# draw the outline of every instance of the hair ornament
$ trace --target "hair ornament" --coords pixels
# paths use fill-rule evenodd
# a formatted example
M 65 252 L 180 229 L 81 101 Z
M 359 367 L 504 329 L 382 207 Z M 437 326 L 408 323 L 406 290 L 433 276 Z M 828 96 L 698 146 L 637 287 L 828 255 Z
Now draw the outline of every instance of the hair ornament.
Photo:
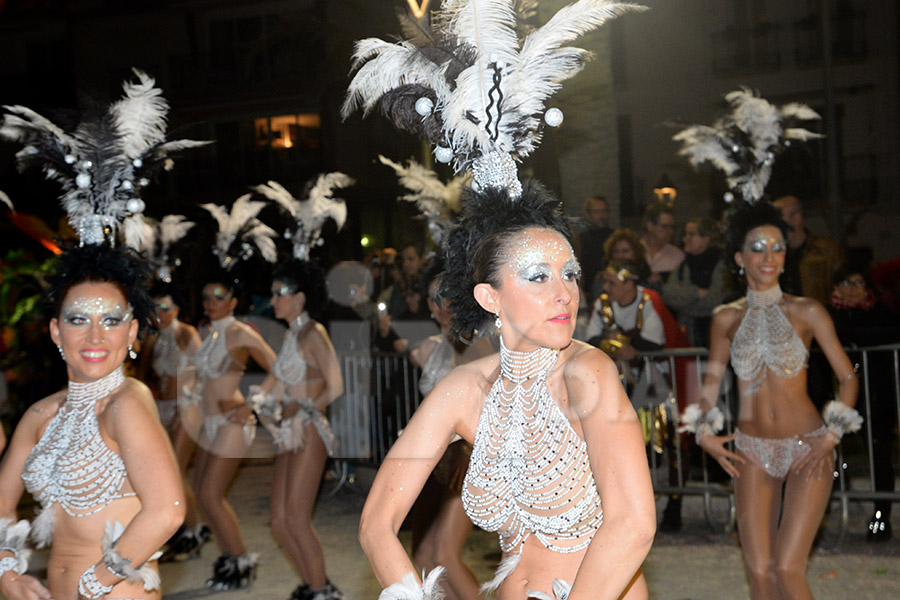
M 280 205 L 292 218 L 293 223 L 283 234 L 292 242 L 294 258 L 304 261 L 308 260 L 312 248 L 322 244 L 321 230 L 327 220 L 334 220 L 339 231 L 346 221 L 347 209 L 344 200 L 334 197 L 334 190 L 347 187 L 355 183 L 354 179 L 341 172 L 320 174 L 314 185 L 310 188 L 307 198 L 302 201 L 294 198 L 292 194 L 277 182 L 271 180 L 266 184 L 255 186 L 253 190 Z
M 137 82 L 124 81 L 122 98 L 104 110 L 86 112 L 74 128 L 66 129 L 27 107 L 6 105 L 0 126 L 0 138 L 21 142 L 24 147 L 15 155 L 19 170 L 39 165 L 47 178 L 59 182 L 63 190 L 61 201 L 71 224 L 79 236 L 81 245 L 106 243 L 114 245 L 117 232 L 122 227 L 128 247 L 139 248 L 145 231 L 142 214 L 145 206 L 140 193 L 159 169 L 171 169 L 173 163 L 168 154 L 181 150 L 205 145 L 211 142 L 190 140 L 166 141 L 168 104 L 152 77 L 137 69 L 133 69 Z
M 677 154 L 687 157 L 694 168 L 707 162 L 724 173 L 730 190 L 725 199 L 730 203 L 736 196 L 750 203 L 756 203 L 763 195 L 770 178 L 775 157 L 791 144 L 792 140 L 805 141 L 825 136 L 797 126 L 803 121 L 820 120 L 820 116 L 805 104 L 791 103 L 778 107 L 770 103 L 748 88 L 743 88 L 726 94 L 725 98 L 732 107 L 732 112 L 716 120 L 712 126 L 694 125 L 686 127 L 672 138 L 683 145 Z
M 186 234 L 196 224 L 182 215 L 166 215 L 159 221 L 145 218 L 144 225 L 145 231 L 141 251 L 155 273 L 157 279 L 167 283 L 171 283 L 173 269 L 181 264 L 179 259 L 173 259 L 170 255 L 170 249 L 173 244 L 183 238 Z
M 423 25 L 411 15 L 400 15 L 405 38 L 395 44 L 373 37 L 356 42 L 353 58 L 354 75 L 342 111 L 344 119 L 359 107 L 367 116 L 376 106 L 402 130 L 415 132 L 435 147 L 435 158 L 440 162 L 452 162 L 455 172 L 474 171 L 473 189 L 480 191 L 493 187 L 506 190 L 514 199 L 523 194 L 515 163 L 532 153 L 539 143 L 544 122 L 560 125 L 562 114 L 557 108 L 545 113 L 545 101 L 560 88 L 562 82 L 578 73 L 591 54 L 583 49 L 565 46 L 578 37 L 626 11 L 647 9 L 640 5 L 603 0 L 579 0 L 559 10 L 545 25 L 525 34 L 518 26 L 517 4 L 530 11 L 532 4 L 515 0 L 444 0 L 440 9 L 432 12 L 432 25 Z
M 247 260 L 258 250 L 260 254 L 267 262 L 274 263 L 278 257 L 274 240 L 276 232 L 256 218 L 266 203 L 259 201 L 250 201 L 251 194 L 247 193 L 238 198 L 234 203 L 230 212 L 222 206 L 211 203 L 204 204 L 200 206 L 211 213 L 218 225 L 218 230 L 212 250 L 218 259 L 222 268 L 230 272 L 235 265 L 242 261 Z
M 447 183 L 442 182 L 436 172 L 425 167 L 413 159 L 409 159 L 404 166 L 379 154 L 379 160 L 396 172 L 400 184 L 412 192 L 401 197 L 399 199 L 415 203 L 427 222 L 429 234 L 437 247 L 443 247 L 446 238 L 456 218 L 461 212 L 461 191 L 471 179 L 467 174 L 457 176 Z

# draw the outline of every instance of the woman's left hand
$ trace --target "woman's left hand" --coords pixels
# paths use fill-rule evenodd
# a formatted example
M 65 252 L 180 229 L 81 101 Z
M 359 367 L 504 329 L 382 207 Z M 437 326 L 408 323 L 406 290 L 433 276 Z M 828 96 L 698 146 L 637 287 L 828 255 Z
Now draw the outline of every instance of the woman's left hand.
M 811 437 L 801 437 L 801 443 L 809 446 L 810 450 L 792 466 L 791 473 L 802 475 L 806 480 L 813 479 L 819 479 L 832 476 L 834 469 L 834 450 L 837 444 L 831 435 L 826 435 Z

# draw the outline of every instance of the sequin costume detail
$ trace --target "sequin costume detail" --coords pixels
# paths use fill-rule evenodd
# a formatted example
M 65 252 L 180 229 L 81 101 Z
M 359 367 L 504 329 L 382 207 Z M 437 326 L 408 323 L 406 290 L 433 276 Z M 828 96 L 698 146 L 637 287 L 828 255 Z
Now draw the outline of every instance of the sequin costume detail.
M 747 290 L 747 310 L 731 344 L 730 352 L 732 365 L 738 378 L 745 381 L 752 381 L 761 375 L 765 378 L 766 368 L 780 377 L 791 378 L 799 374 L 806 364 L 808 351 L 779 305 L 783 295 L 780 286 L 776 286 L 760 293 L 753 290 Z
M 42 545 L 50 542 L 54 514 L 51 506 L 56 503 L 70 516 L 83 517 L 95 514 L 115 500 L 137 495 L 121 491 L 127 476 L 126 467 L 121 457 L 108 447 L 101 435 L 96 412 L 96 402 L 107 397 L 125 382 L 121 366 L 110 374 L 94 382 L 84 383 L 69 382 L 66 398 L 25 461 L 22 476 L 25 487 L 40 503 L 43 509 L 34 524 L 33 534 L 45 535 L 37 532 L 46 532 L 47 538 L 38 540 Z
M 231 365 L 232 360 L 227 347 L 226 332 L 228 328 L 235 320 L 234 316 L 229 316 L 211 322 L 211 330 L 194 356 L 193 360 L 201 383 L 205 380 L 216 379 L 224 375 Z
M 590 466 L 586 443 L 575 431 L 550 394 L 546 384 L 547 375 L 557 362 L 559 351 L 543 347 L 531 352 L 516 352 L 506 348 L 501 337 L 500 365 L 501 373 L 488 392 L 475 436 L 473 450 L 462 491 L 464 509 L 474 523 L 485 530 L 499 532 L 501 549 L 506 553 L 520 552 L 522 543 L 532 534 L 548 549 L 562 553 L 576 552 L 586 548 L 602 522 L 601 502 Z
M 753 463 L 764 470 L 773 478 L 784 479 L 795 462 L 811 452 L 811 446 L 802 442 L 801 437 L 805 438 L 820 437 L 825 435 L 827 430 L 824 425 L 802 436 L 796 435 L 791 438 L 761 438 L 743 433 L 740 429 L 736 429 L 734 442 L 737 449 Z
M 439 381 L 457 366 L 456 361 L 457 355 L 452 343 L 447 338 L 444 334 L 432 336 L 429 339 L 435 340 L 436 344 L 422 368 L 422 374 L 419 380 L 419 390 L 424 397 L 430 392 Z
M 330 457 L 335 453 L 335 436 L 326 416 L 314 406 L 310 398 L 295 398 L 285 395 L 283 402 L 286 406 L 293 403 L 299 404 L 299 409 L 293 416 L 280 421 L 274 442 L 282 449 L 288 451 L 303 450 L 305 430 L 309 423 L 313 424 L 324 444 Z M 310 320 L 308 313 L 304 312 L 290 323 L 281 348 L 273 364 L 272 373 L 286 388 L 302 384 L 307 375 L 307 364 L 298 349 L 298 335 Z
M 186 353 L 181 350 L 176 339 L 179 323 L 178 319 L 174 319 L 168 327 L 160 330 L 153 348 L 153 355 L 152 364 L 154 371 L 158 376 L 173 377 L 177 376 L 185 370 L 190 363 Z

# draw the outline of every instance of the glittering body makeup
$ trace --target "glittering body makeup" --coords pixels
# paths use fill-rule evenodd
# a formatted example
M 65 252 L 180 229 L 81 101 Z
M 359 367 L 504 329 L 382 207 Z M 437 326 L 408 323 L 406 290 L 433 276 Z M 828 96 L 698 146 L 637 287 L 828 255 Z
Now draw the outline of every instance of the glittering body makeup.
M 791 378 L 797 376 L 806 365 L 808 351 L 782 310 L 780 305 L 783 295 L 780 286 L 776 285 L 762 292 L 747 290 L 747 310 L 730 346 L 731 362 L 737 376 L 743 381 L 752 381 L 770 371 L 783 378 Z
M 43 510 L 35 520 L 33 534 L 41 545 L 51 542 L 54 513 L 53 505 L 58 504 L 65 513 L 74 517 L 83 517 L 95 514 L 117 499 L 137 495 L 121 491 L 127 476 L 125 465 L 121 457 L 108 447 L 100 434 L 95 404 L 119 388 L 125 381 L 121 366 L 108 375 L 96 381 L 85 383 L 69 382 L 66 399 L 27 458 L 22 471 L 22 479 L 27 490 L 41 503 Z
M 551 276 L 550 265 L 565 261 L 562 270 L 563 276 L 572 279 L 578 279 L 582 273 L 570 244 L 562 239 L 551 239 L 541 244 L 531 234 L 523 234 L 510 253 L 509 267 L 515 275 L 525 280 L 532 281 L 542 276 L 547 277 Z
M 75 326 L 85 325 L 98 318 L 104 329 L 108 330 L 131 320 L 133 312 L 130 305 L 124 306 L 110 299 L 102 297 L 80 297 L 73 300 L 62 308 L 61 317 L 64 323 Z
M 559 350 L 542 348 L 529 352 L 517 352 L 507 349 L 501 338 L 501 374 L 490 389 L 477 427 L 472 454 L 462 491 L 462 500 L 466 512 L 476 525 L 486 530 L 498 532 L 502 549 L 505 553 L 519 553 L 526 538 L 533 535 L 548 549 L 562 553 L 576 552 L 585 549 L 602 523 L 601 503 L 590 466 L 586 443 L 575 431 L 550 394 L 545 379 L 558 360 Z

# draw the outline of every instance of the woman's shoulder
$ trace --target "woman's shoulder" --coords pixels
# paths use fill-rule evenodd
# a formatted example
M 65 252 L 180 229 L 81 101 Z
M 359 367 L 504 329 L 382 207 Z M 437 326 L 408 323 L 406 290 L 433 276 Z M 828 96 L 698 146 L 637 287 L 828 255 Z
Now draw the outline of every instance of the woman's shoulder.
M 713 319 L 721 321 L 727 321 L 739 318 L 747 309 L 747 304 L 746 297 L 742 297 L 728 303 L 722 304 L 716 307 L 713 311 Z
M 34 403 L 26 412 L 22 417 L 21 424 L 30 426 L 41 427 L 56 415 L 66 396 L 66 390 L 63 389 L 44 398 Z
M 150 409 L 155 410 L 153 397 L 149 388 L 141 381 L 132 377 L 128 377 L 122 387 L 110 396 L 109 400 L 102 410 L 102 414 L 110 413 L 113 417 L 119 411 L 124 409 L 132 415 L 134 410 Z
M 571 344 L 561 352 L 561 365 L 567 384 L 574 379 L 582 383 L 592 381 L 604 376 L 614 375 L 618 380 L 618 370 L 615 364 L 608 355 L 593 345 L 574 339 Z
M 435 385 L 435 390 L 439 389 L 444 393 L 450 393 L 455 396 L 458 394 L 453 391 L 458 390 L 462 395 L 467 396 L 478 389 L 487 392 L 499 373 L 499 354 L 495 353 L 472 361 L 456 367 Z

